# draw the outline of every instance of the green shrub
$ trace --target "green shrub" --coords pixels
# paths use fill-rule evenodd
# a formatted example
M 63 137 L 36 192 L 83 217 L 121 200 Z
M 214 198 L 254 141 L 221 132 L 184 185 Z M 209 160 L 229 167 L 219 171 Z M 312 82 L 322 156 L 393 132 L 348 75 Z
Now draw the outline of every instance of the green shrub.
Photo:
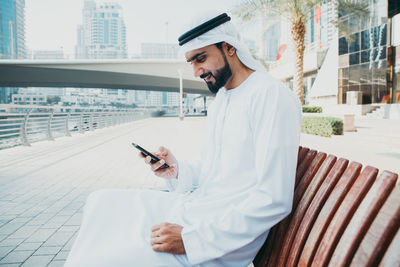
M 322 107 L 316 106 L 303 106 L 302 109 L 303 113 L 322 113 Z
M 341 119 L 332 117 L 303 117 L 301 128 L 301 131 L 304 133 L 317 135 L 324 136 L 328 137 L 332 135 L 339 135 L 343 134 L 343 122 Z

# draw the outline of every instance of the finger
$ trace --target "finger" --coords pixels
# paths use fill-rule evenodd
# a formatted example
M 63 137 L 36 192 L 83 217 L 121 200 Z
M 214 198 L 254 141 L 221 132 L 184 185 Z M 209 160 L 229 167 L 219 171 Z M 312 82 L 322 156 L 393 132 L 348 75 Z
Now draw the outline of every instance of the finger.
M 153 164 L 152 165 L 152 169 L 154 172 L 158 170 L 159 168 L 165 164 L 165 160 L 161 159 L 163 160 L 161 160 Z
M 153 226 L 151 230 L 153 232 L 157 231 L 161 228 L 161 224 L 156 224 L 158 225 Z
M 164 174 L 169 173 L 173 173 L 174 169 L 175 168 L 171 166 L 173 165 L 169 166 L 168 168 L 160 168 L 154 171 L 155 175 L 162 176 Z
M 156 245 L 152 245 L 152 249 L 157 252 L 167 252 L 167 248 L 165 244 L 154 244 Z
M 152 157 L 149 156 L 145 157 L 145 162 L 148 164 L 150 164 L 151 160 L 151 158 Z
M 144 158 L 144 154 L 141 152 L 139 152 L 139 156 L 142 158 Z
M 171 172 L 171 174 L 174 172 L 177 166 L 177 164 L 172 164 L 167 168 L 163 168 L 159 169 L 154 172 L 157 175 L 161 175 L 168 172 Z
M 151 245 L 163 244 L 164 239 L 160 237 L 153 237 L 155 238 L 151 238 Z
M 160 235 L 158 231 L 154 231 L 153 233 L 152 231 L 151 238 L 159 237 Z
M 161 146 L 160 146 L 159 150 L 161 155 L 163 156 L 167 156 L 168 152 L 168 151 L 165 147 Z

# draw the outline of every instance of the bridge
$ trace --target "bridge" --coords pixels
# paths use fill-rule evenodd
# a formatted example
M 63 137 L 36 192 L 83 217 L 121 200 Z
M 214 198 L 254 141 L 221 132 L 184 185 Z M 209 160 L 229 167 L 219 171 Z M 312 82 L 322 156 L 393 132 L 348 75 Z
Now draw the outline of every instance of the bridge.
M 188 93 L 203 94 L 211 94 L 203 80 L 193 77 L 193 71 L 191 65 L 183 60 L 137 60 L 125 59 L 117 60 L 113 59 L 97 60 L 89 59 L 91 60 L 0 60 L 0 87 L 67 87 L 90 88 L 133 89 L 138 90 L 161 91 L 179 92 L 180 88 L 180 77 L 182 81 L 183 90 Z

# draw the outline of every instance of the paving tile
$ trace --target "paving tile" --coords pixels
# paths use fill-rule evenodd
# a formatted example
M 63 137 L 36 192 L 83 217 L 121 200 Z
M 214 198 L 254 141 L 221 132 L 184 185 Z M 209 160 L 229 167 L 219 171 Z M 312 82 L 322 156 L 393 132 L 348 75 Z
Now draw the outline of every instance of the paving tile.
M 32 220 L 26 223 L 26 226 L 40 226 L 44 225 L 47 221 L 41 220 L 32 219 Z
M 66 260 L 68 256 L 70 251 L 60 251 L 56 256 L 54 259 L 55 260 Z
M 17 222 L 21 222 L 24 223 L 29 221 L 33 219 L 33 217 L 29 216 L 27 217 L 17 217 L 12 220 L 13 223 Z
M 57 230 L 60 232 L 74 232 L 78 231 L 80 227 L 78 226 L 63 226 Z
M 39 229 L 25 241 L 30 242 L 43 242 L 47 240 L 50 236 L 56 232 L 56 229 Z
M 20 265 L 20 263 L 10 264 L 1 264 L 0 262 L 0 266 L 3 267 L 19 267 Z
M 73 215 L 64 225 L 73 226 L 80 226 L 82 218 L 82 213 L 77 213 Z
M 14 223 L 10 222 L 4 225 L 0 228 L 0 234 L 11 234 L 15 232 L 17 230 L 25 224 L 23 223 Z
M 46 241 L 44 245 L 47 246 L 64 246 L 70 239 L 73 235 L 75 233 L 71 232 L 58 232 L 53 235 Z
M 72 247 L 75 241 L 77 234 L 77 232 L 75 232 L 73 236 L 65 245 L 62 250 L 71 250 Z
M 43 229 L 58 229 L 64 224 L 60 223 L 52 223 L 48 222 L 44 224 L 40 227 Z
M 24 250 L 35 250 L 39 248 L 43 243 L 44 242 L 24 242 L 19 245 L 19 246 L 15 248 L 15 251 Z
M 0 259 L 4 258 L 7 254 L 11 252 L 15 247 L 13 246 L 10 246 L 6 247 L 0 247 Z
M 36 255 L 55 255 L 60 251 L 62 247 L 60 246 L 56 246 L 52 247 L 48 246 L 42 246 L 33 254 Z
M 23 238 L 25 239 L 32 235 L 39 227 L 40 226 L 24 226 L 18 229 L 18 230 L 8 237 L 9 238 Z
M 22 243 L 25 240 L 22 238 L 8 238 L 0 242 L 0 247 L 3 246 L 13 246 L 15 247 Z
M 21 263 L 25 261 L 26 259 L 32 255 L 34 251 L 12 251 L 5 257 L 0 261 L 0 265 L 2 263 Z
M 39 267 L 43 267 L 47 266 L 47 265 L 53 258 L 53 256 L 32 256 L 22 264 L 21 267 L 34 267 L 32 266 Z
M 1 215 L 0 217 L 0 221 L 3 222 L 7 223 L 8 222 L 16 218 L 16 216 L 12 215 L 14 216 L 6 215 Z
M 51 261 L 49 265 L 46 266 L 48 267 L 63 267 L 65 263 L 65 260 L 55 260 Z
M 79 209 L 64 209 L 60 211 L 57 215 L 69 215 L 71 216 L 75 214 Z

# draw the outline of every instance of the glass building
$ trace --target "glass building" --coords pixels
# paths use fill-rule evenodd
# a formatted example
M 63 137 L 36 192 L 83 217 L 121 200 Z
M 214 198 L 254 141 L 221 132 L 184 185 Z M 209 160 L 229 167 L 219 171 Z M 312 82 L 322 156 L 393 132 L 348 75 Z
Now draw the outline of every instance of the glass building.
M 0 0 L 0 59 L 21 58 L 25 58 L 26 53 L 25 48 L 25 27 L 24 14 L 25 0 Z
M 26 57 L 25 40 L 25 15 L 24 17 L 25 0 L 0 0 L 0 59 L 11 59 L 24 58 Z M 12 94 L 14 94 L 19 90 L 16 88 L 0 88 L 0 104 L 10 103 Z
M 339 13 L 339 17 L 345 24 L 350 31 L 350 36 L 345 37 L 344 31 L 339 31 L 339 45 L 338 52 L 339 56 L 338 77 L 338 103 L 343 104 L 353 102 L 349 97 L 355 97 L 358 104 L 385 103 L 391 103 L 396 102 L 393 98 L 393 80 L 389 74 L 393 66 L 390 32 L 391 34 L 391 20 L 388 16 L 388 11 L 392 9 L 392 1 L 384 0 L 370 0 L 369 5 L 370 13 L 367 17 L 363 17 L 352 14 Z

